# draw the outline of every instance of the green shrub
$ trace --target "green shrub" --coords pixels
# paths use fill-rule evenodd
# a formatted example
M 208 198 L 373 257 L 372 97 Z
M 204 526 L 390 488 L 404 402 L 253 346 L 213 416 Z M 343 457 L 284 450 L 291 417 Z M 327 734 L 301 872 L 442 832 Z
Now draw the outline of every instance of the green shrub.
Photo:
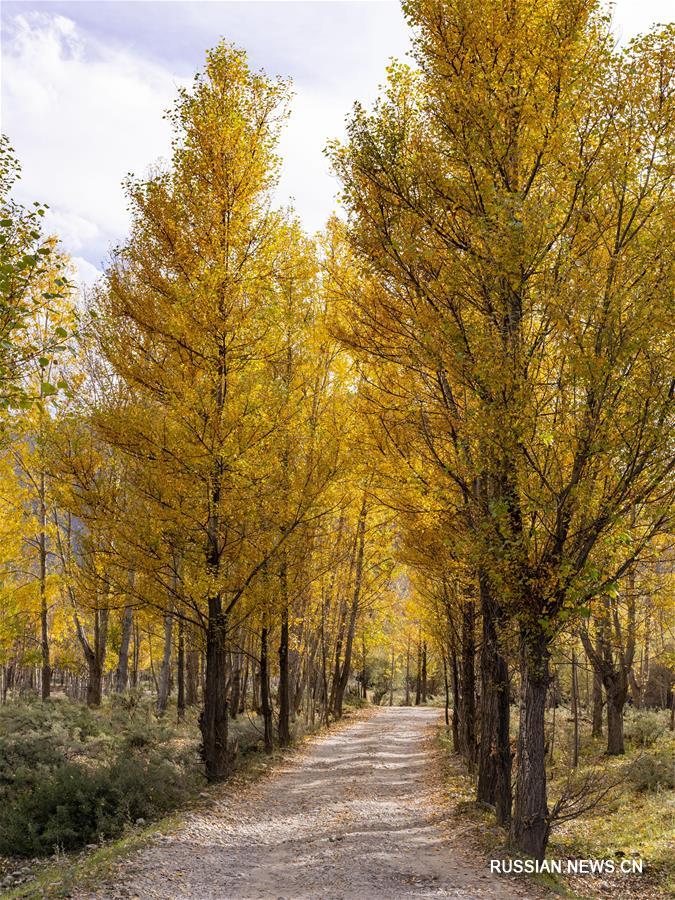
M 116 833 L 112 826 L 115 810 L 119 804 L 111 785 L 102 772 L 89 772 L 80 765 L 67 763 L 58 767 L 30 790 L 23 790 L 11 803 L 0 806 L 0 855 L 32 856 L 49 854 L 57 849 L 70 850 L 95 841 L 101 836 L 111 836 Z
M 661 711 L 628 709 L 626 713 L 624 729 L 626 737 L 636 744 L 645 747 L 651 746 L 666 732 L 668 725 L 667 714 Z
M 149 758 L 136 754 L 121 755 L 113 764 L 96 769 L 75 763 L 63 763 L 28 789 L 21 790 L 11 802 L 0 806 L 0 854 L 19 856 L 37 856 L 50 854 L 56 850 L 74 850 L 86 844 L 119 835 L 126 825 L 140 818 L 151 819 L 156 818 L 184 803 L 197 786 L 197 777 L 155 751 Z
M 362 697 L 355 694 L 347 694 L 344 698 L 344 706 L 349 708 L 356 709 L 361 709 L 367 707 L 369 704 L 367 700 Z
M 71 850 L 120 833 L 126 824 L 141 818 L 152 820 L 184 803 L 202 782 L 196 754 L 196 742 L 174 740 L 177 731 L 167 721 L 157 721 L 150 704 L 139 698 L 128 704 L 121 700 L 96 711 L 65 700 L 49 702 L 21 702 L 0 708 L 0 855 L 32 856 L 50 854 L 56 849 Z
M 645 754 L 637 759 L 628 767 L 627 776 L 634 788 L 640 792 L 655 792 L 659 790 L 675 788 L 675 758 L 671 748 L 666 747 L 662 750 Z

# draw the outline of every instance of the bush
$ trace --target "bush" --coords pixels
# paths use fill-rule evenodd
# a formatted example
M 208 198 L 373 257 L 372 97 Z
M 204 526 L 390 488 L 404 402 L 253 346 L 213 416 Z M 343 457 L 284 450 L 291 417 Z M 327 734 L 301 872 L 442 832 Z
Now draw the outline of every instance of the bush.
M 95 712 L 68 701 L 14 703 L 0 710 L 0 855 L 32 856 L 50 854 L 57 849 L 70 850 L 119 834 L 127 824 L 139 818 L 154 819 L 184 803 L 201 782 L 194 741 L 174 742 L 176 734 L 166 722 L 158 721 L 147 704 L 115 704 Z
M 67 763 L 60 766 L 29 790 L 23 790 L 11 804 L 4 804 L 0 810 L 0 854 L 23 856 L 46 855 L 58 849 L 70 850 L 97 840 L 99 836 L 109 836 L 115 832 L 111 827 L 117 802 L 108 780 L 102 777 L 103 773 L 87 772 L 82 766 Z
M 660 712 L 655 710 L 640 710 L 632 709 L 627 711 L 625 719 L 625 735 L 634 743 L 644 747 L 652 746 L 666 731 L 668 726 L 667 713 Z
M 67 763 L 60 765 L 30 788 L 22 790 L 11 803 L 0 806 L 0 855 L 37 856 L 50 854 L 56 850 L 74 850 L 86 844 L 119 835 L 127 824 L 135 822 L 137 818 L 155 819 L 185 802 L 198 783 L 195 774 L 191 777 L 179 766 L 164 758 L 155 751 L 149 759 L 137 754 L 124 754 L 111 765 L 92 770 L 81 764 Z
M 655 792 L 659 790 L 675 788 L 675 759 L 671 748 L 666 748 L 657 752 L 650 753 L 640 757 L 628 768 L 627 777 L 638 792 Z
M 361 709 L 367 707 L 369 704 L 367 700 L 362 697 L 355 694 L 347 694 L 344 698 L 344 706 L 353 709 Z

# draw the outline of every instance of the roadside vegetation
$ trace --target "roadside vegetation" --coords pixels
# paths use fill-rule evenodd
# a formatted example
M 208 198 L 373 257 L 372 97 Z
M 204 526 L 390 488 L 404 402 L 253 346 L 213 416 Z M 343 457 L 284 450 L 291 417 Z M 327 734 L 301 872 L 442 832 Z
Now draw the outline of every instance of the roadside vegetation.
M 124 857 L 158 833 L 174 827 L 176 814 L 212 800 L 213 794 L 204 774 L 200 754 L 200 732 L 196 710 L 178 721 L 173 706 L 160 718 L 152 697 L 132 691 L 107 699 L 94 710 L 61 696 L 45 701 L 29 697 L 0 708 L 0 895 L 10 897 L 66 896 L 76 884 L 96 883 L 117 860 Z M 284 755 L 281 748 L 267 754 L 264 745 L 264 727 L 261 717 L 252 712 L 234 719 L 229 730 L 237 750 L 232 776 L 235 782 L 260 777 Z M 293 722 L 292 737 L 294 745 L 313 732 L 300 721 Z M 361 698 L 347 695 L 344 718 L 368 704 Z
M 113 696 L 96 709 L 59 697 L 45 701 L 28 698 L 0 707 L 0 885 L 7 890 L 34 879 L 41 869 L 39 859 L 52 858 L 71 868 L 86 857 L 107 857 L 118 838 L 126 845 L 173 812 L 198 802 L 206 784 L 199 754 L 199 733 L 196 711 L 177 723 L 175 715 L 157 716 L 153 700 L 136 691 Z M 263 748 L 259 719 L 253 715 L 240 718 L 231 728 L 244 766 Z
M 181 808 L 209 784 L 227 782 L 250 749 L 271 755 L 303 733 L 340 720 L 351 695 L 374 704 L 444 704 L 451 743 L 471 779 L 474 801 L 491 814 L 502 845 L 540 861 L 552 851 L 644 854 L 655 884 L 666 885 L 675 719 L 673 352 L 674 27 L 664 24 L 618 48 L 604 6 L 595 0 L 402 0 L 412 37 L 410 64 L 391 64 L 382 93 L 369 109 L 355 103 L 342 141 L 327 146 L 344 213 L 310 237 L 292 209 L 277 207 L 281 138 L 293 99 L 289 81 L 253 69 L 244 51 L 222 39 L 166 114 L 173 135 L 164 161 L 124 182 L 130 222 L 92 291 L 81 297 L 57 237 L 44 231 L 45 207 L 15 201 L 20 165 L 7 138 L 0 147 L 0 854 L 27 859 L 96 846 Z
M 560 705 L 556 710 L 554 725 L 553 709 L 547 711 L 547 732 L 550 738 L 554 726 L 558 733 L 558 745 L 552 760 L 549 752 L 547 770 L 553 803 L 574 787 L 590 782 L 584 794 L 591 802 L 591 807 L 553 830 L 547 854 L 548 859 L 574 860 L 579 859 L 614 860 L 616 872 L 594 875 L 542 875 L 533 877 L 558 893 L 581 898 L 664 898 L 672 896 L 675 889 L 675 735 L 669 728 L 669 714 L 663 711 L 631 710 L 626 717 L 626 752 L 622 757 L 607 758 L 604 738 L 585 734 L 580 743 L 578 768 L 571 769 L 574 734 L 572 713 L 569 706 Z M 503 830 L 494 823 L 491 811 L 475 802 L 475 781 L 458 755 L 452 751 L 452 740 L 449 731 L 443 727 L 438 736 L 445 758 L 445 784 L 459 820 L 473 822 L 470 838 L 486 859 L 507 858 Z M 625 874 L 619 870 L 622 860 L 642 860 L 643 874 Z

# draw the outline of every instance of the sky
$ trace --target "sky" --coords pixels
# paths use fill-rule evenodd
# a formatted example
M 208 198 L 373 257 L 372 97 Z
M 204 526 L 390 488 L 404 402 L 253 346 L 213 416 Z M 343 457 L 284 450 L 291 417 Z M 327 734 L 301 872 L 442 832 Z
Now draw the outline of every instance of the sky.
M 0 10 L 1 63 L 0 74 L 0 122 L 22 164 L 22 176 L 14 195 L 24 204 L 37 200 L 50 204 L 48 227 L 58 234 L 75 263 L 81 280 L 90 284 L 102 270 L 111 247 L 124 239 L 129 223 L 121 182 L 129 172 L 143 177 L 152 163 L 169 155 L 170 130 L 162 113 L 170 106 L 179 85 L 187 84 L 203 63 L 205 51 L 223 37 L 246 49 L 253 67 L 292 78 L 295 95 L 292 115 L 279 147 L 284 160 L 277 202 L 292 201 L 308 232 L 320 229 L 336 204 L 337 187 L 322 151 L 328 140 L 344 135 L 344 122 L 354 101 L 373 102 L 391 57 L 403 58 L 409 48 L 408 31 L 398 3 L 391 0 L 244 0 L 225 2 L 218 0 L 70 0 L 3 0 Z M 671 0 L 616 0 L 613 25 L 618 38 L 623 41 L 672 16 Z

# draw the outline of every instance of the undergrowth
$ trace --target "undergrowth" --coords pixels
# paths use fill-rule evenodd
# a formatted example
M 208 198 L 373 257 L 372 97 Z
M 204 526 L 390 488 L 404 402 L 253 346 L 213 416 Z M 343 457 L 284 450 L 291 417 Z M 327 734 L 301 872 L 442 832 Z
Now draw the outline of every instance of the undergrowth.
M 37 857 L 73 850 L 121 835 L 127 825 L 156 820 L 185 804 L 205 785 L 199 754 L 199 734 L 195 713 L 189 713 L 184 723 L 176 724 L 175 714 L 157 718 L 151 700 L 133 692 L 112 697 L 97 711 L 62 698 L 44 702 L 28 699 L 0 707 L 0 857 Z M 258 746 L 261 735 L 256 719 L 243 715 L 230 724 L 231 739 L 242 754 Z
M 546 858 L 575 859 L 614 859 L 617 863 L 624 858 L 643 859 L 643 875 L 625 875 L 619 871 L 613 876 L 558 876 L 547 880 L 547 887 L 571 896 L 613 898 L 663 898 L 675 895 L 675 734 L 668 730 L 668 712 L 627 710 L 625 725 L 626 751 L 625 756 L 609 757 L 605 755 L 605 739 L 582 734 L 578 769 L 572 775 L 572 780 L 582 780 L 590 773 L 598 787 L 611 784 L 609 792 L 596 806 L 579 817 L 553 828 Z M 465 822 L 473 823 L 472 834 L 487 858 L 508 855 L 507 834 L 495 824 L 494 813 L 475 802 L 475 784 L 458 757 L 452 753 L 451 738 L 443 726 L 438 737 L 446 758 L 445 780 L 447 793 L 454 802 L 455 812 Z M 553 762 L 549 756 L 547 770 L 550 804 L 567 788 L 570 777 L 571 717 L 568 710 L 559 707 L 557 711 L 557 737 Z

